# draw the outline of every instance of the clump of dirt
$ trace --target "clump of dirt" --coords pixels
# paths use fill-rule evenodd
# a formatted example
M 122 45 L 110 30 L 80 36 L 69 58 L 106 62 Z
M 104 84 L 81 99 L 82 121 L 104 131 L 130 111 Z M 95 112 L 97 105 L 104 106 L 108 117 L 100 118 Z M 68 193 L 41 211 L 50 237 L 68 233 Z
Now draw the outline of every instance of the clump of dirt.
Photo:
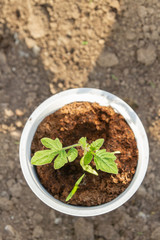
M 65 106 L 54 113 L 46 117 L 40 124 L 36 132 L 31 146 L 32 154 L 39 150 L 44 149 L 40 141 L 41 138 L 45 137 L 49 137 L 53 139 L 57 137 L 60 139 L 64 146 L 68 146 L 77 143 L 82 136 L 87 138 L 89 143 L 99 138 L 104 138 L 104 144 L 102 148 L 105 148 L 108 152 L 119 151 L 122 153 L 118 154 L 116 162 L 118 166 L 119 172 L 117 175 L 105 173 L 106 172 L 98 171 L 98 176 L 87 173 L 80 186 L 80 187 L 69 203 L 73 205 L 92 206 L 102 204 L 111 201 L 124 191 L 128 186 L 134 175 L 138 158 L 138 151 L 136 141 L 133 133 L 123 116 L 117 113 L 110 107 L 103 107 L 96 103 L 80 102 L 75 102 Z M 83 155 L 82 150 L 78 149 L 79 153 L 79 157 L 72 163 L 68 163 L 62 168 L 58 170 L 54 170 L 53 163 L 41 166 L 37 166 L 37 173 L 41 182 L 48 191 L 50 193 L 57 199 L 64 202 L 69 193 L 78 179 L 84 172 L 79 163 L 80 159 Z

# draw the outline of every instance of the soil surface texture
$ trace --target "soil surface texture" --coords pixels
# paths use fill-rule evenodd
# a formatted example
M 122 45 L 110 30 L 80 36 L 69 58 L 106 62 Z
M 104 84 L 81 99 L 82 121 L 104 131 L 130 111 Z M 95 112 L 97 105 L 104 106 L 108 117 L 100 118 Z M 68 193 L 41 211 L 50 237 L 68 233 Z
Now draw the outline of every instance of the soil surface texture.
M 104 143 L 102 147 L 108 152 L 120 151 L 122 153 L 117 155 L 116 162 L 120 173 L 116 175 L 98 171 L 98 176 L 87 173 L 80 186 L 77 192 L 69 202 L 71 205 L 92 206 L 99 205 L 111 201 L 124 191 L 128 186 L 134 175 L 138 158 L 138 151 L 134 134 L 125 120 L 122 115 L 115 113 L 111 107 L 103 107 L 96 103 L 80 102 L 76 102 L 67 105 L 45 118 L 38 127 L 33 140 L 31 149 L 33 154 L 37 151 L 44 149 L 44 148 L 40 141 L 42 137 L 48 137 L 54 139 L 58 137 L 61 141 L 64 147 L 72 145 L 79 142 L 77 141 L 82 137 L 87 137 L 88 144 L 100 138 L 104 138 Z M 37 166 L 37 172 L 42 184 L 54 197 L 61 201 L 65 202 L 66 198 L 72 189 L 75 183 L 83 173 L 84 173 L 80 164 L 80 160 L 83 155 L 83 150 L 79 149 L 79 156 L 73 163 L 69 163 L 58 170 L 53 169 L 53 163 L 41 166 Z M 93 168 L 95 167 L 92 162 L 91 164 Z
M 160 146 L 160 0 L 154 0 L 69 0 L 25 0 L 0 0 L 0 144 L 1 148 L 0 167 L 0 240 L 33 240 L 37 239 L 52 240 L 140 240 L 159 240 L 160 232 L 160 156 L 159 152 Z M 21 133 L 25 123 L 35 108 L 44 100 L 54 94 L 73 87 L 90 87 L 105 90 L 114 94 L 126 101 L 136 112 L 142 121 L 148 135 L 150 147 L 150 160 L 146 176 L 141 186 L 131 199 L 118 209 L 104 215 L 88 218 L 79 218 L 65 215 L 51 209 L 38 199 L 32 192 L 25 181 L 20 167 L 18 150 Z

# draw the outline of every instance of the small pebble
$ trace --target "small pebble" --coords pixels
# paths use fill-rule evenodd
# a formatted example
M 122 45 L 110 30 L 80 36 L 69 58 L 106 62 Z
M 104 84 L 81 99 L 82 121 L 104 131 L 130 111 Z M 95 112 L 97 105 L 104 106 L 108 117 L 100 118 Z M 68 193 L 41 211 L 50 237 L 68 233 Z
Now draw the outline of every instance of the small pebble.
M 54 222 L 56 225 L 57 225 L 62 222 L 62 219 L 60 218 L 56 218 Z
M 97 42 L 99 42 L 99 44 L 103 45 L 105 42 L 105 40 L 101 39 Z
M 63 84 L 62 83 L 58 83 L 58 87 L 61 88 L 63 88 Z
M 25 38 L 25 41 L 28 48 L 32 48 L 35 44 L 35 40 L 34 40 L 31 38 Z
M 20 117 L 24 115 L 24 112 L 22 110 L 18 109 L 17 108 L 15 112 L 17 116 L 21 116 Z
M 12 67 L 12 71 L 15 72 L 16 70 L 16 68 L 14 67 Z
M 137 61 L 146 65 L 147 66 L 152 65 L 156 59 L 157 58 L 157 54 L 156 49 L 154 45 L 150 44 L 147 48 L 141 48 L 137 50 Z
M 17 184 L 11 185 L 13 186 L 9 189 L 13 197 L 19 198 L 21 196 L 22 188 L 20 184 L 19 183 L 15 183 Z
M 10 132 L 10 134 L 13 138 L 17 140 L 20 139 L 21 133 L 20 131 L 14 131 Z
M 138 215 L 140 217 L 144 220 L 147 220 L 146 214 L 142 212 L 139 212 Z
M 53 95 L 54 93 L 55 95 L 56 91 L 53 84 L 51 83 L 49 84 L 50 90 L 50 91 Z
M 37 213 L 33 216 L 33 220 L 37 223 L 39 223 L 43 220 L 43 216 L 41 214 Z
M 102 67 L 107 67 L 105 68 L 110 67 L 111 67 L 115 66 L 119 64 L 119 60 L 115 53 L 110 53 L 112 52 L 103 51 L 98 60 L 98 64 Z
M 14 114 L 12 110 L 10 109 L 6 109 L 4 110 L 6 117 L 12 117 Z
M 15 123 L 18 128 L 22 127 L 23 125 L 21 121 L 16 121 L 16 123 Z
M 41 238 L 43 235 L 43 230 L 40 226 L 36 226 L 33 231 L 33 238 Z
M 2 129 L 7 130 L 8 130 L 8 126 L 5 124 L 3 124 L 1 125 Z
M 5 228 L 5 230 L 14 236 L 15 236 L 15 229 L 10 225 L 6 225 Z
M 34 45 L 32 49 L 34 55 L 37 56 L 39 55 L 41 48 L 39 46 L 35 45 Z
M 8 196 L 6 197 L 0 197 L 0 209 L 4 211 L 4 210 L 8 211 L 12 210 L 13 206 L 13 202 L 10 200 L 8 200 Z

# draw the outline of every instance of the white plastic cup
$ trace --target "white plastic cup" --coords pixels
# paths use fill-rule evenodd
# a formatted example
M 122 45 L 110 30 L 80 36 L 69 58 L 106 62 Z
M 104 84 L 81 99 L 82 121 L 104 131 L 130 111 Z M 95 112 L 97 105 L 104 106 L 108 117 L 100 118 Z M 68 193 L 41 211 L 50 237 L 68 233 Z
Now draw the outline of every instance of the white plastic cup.
M 98 89 L 88 88 L 78 88 L 76 89 L 67 90 L 52 96 L 39 105 L 32 114 L 29 118 L 23 130 L 20 142 L 20 146 L 19 150 L 21 167 L 25 178 L 28 184 L 31 189 L 36 195 L 41 200 L 50 207 L 58 211 L 69 215 L 85 217 L 100 215 L 111 211 L 119 207 L 132 197 L 137 190 L 141 184 L 143 180 L 147 170 L 149 158 L 149 148 L 147 136 L 144 128 L 139 118 L 136 113 L 132 110 L 130 106 L 122 100 L 116 96 L 110 93 Z M 137 166 L 135 174 L 130 184 L 126 190 L 113 200 L 107 203 L 101 205 L 88 207 L 79 206 L 75 206 L 64 203 L 56 199 L 50 194 L 47 191 L 42 185 L 36 173 L 35 168 L 30 162 L 31 160 L 31 144 L 35 133 L 38 126 L 43 119 L 47 116 L 51 114 L 59 109 L 65 105 L 76 101 L 80 102 L 81 101 L 95 102 L 103 106 L 111 106 L 116 112 L 121 114 L 125 119 L 131 128 L 134 133 L 139 153 Z

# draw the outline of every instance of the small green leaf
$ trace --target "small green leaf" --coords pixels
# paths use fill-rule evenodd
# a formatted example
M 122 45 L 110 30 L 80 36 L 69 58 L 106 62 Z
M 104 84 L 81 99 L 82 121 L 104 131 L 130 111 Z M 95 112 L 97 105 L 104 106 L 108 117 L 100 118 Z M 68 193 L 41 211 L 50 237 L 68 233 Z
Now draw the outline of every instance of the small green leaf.
M 93 157 L 92 153 L 90 151 L 86 153 L 84 157 L 84 165 L 88 165 L 91 161 Z
M 58 169 L 64 166 L 66 162 L 67 163 L 68 162 L 67 159 L 67 155 L 66 151 L 62 149 L 59 153 L 59 154 L 55 160 L 54 163 L 54 168 L 57 169 Z
M 31 164 L 36 165 L 43 165 L 49 163 L 51 163 L 53 159 L 58 153 L 59 152 L 55 152 L 52 150 L 40 150 L 42 151 L 37 151 L 34 155 L 31 160 Z
M 48 138 L 42 138 L 41 141 L 44 146 L 48 148 L 55 149 L 53 150 L 58 151 L 62 149 L 62 144 L 58 138 L 55 139 L 55 140 Z
M 73 148 L 71 148 L 68 152 L 68 154 L 67 152 L 69 162 L 73 162 L 77 157 L 78 156 L 78 152 L 77 149 Z
M 80 165 L 82 166 L 83 170 L 93 174 L 95 175 L 99 175 L 98 174 L 90 165 L 84 165 L 84 156 L 83 156 L 80 161 Z
M 82 45 L 88 45 L 88 41 L 84 41 L 83 40 Z
M 80 184 L 85 175 L 84 173 L 77 181 L 75 184 L 77 186 Z
M 74 186 L 72 190 L 69 194 L 66 199 L 66 201 L 69 201 L 73 196 L 76 192 L 78 188 L 78 186 Z
M 87 144 L 87 138 L 86 137 L 82 137 L 82 139 L 81 137 L 78 143 L 81 144 L 82 147 L 85 148 Z
M 99 156 L 104 156 L 109 159 L 115 161 L 116 160 L 116 156 L 114 154 L 117 152 L 106 152 L 106 149 L 100 149 L 102 150 L 97 151 L 95 155 L 96 157 L 96 155 Z M 118 152 L 119 154 L 119 151 Z
M 69 194 L 66 199 L 66 201 L 69 201 L 73 196 L 76 192 L 78 188 L 78 187 L 85 175 L 84 173 L 77 181 L 74 186 L 70 193 Z
M 96 167 L 98 171 L 99 169 L 105 172 L 110 173 L 116 174 L 118 173 L 118 169 L 116 163 L 115 164 L 116 156 L 112 153 L 106 152 L 106 150 L 104 149 L 97 151 L 94 158 L 94 162 L 96 163 Z
M 113 74 L 111 75 L 112 79 L 113 79 L 117 81 L 118 81 L 118 78 Z
M 80 164 L 83 168 L 84 164 L 84 156 L 83 156 L 80 161 Z
M 90 149 L 93 151 L 99 150 L 103 144 L 104 143 L 104 139 L 99 139 L 97 140 L 92 142 L 91 146 L 90 144 Z
M 90 165 L 83 165 L 82 167 L 84 171 L 86 171 L 90 173 L 98 176 L 98 175 L 97 171 L 93 169 Z

